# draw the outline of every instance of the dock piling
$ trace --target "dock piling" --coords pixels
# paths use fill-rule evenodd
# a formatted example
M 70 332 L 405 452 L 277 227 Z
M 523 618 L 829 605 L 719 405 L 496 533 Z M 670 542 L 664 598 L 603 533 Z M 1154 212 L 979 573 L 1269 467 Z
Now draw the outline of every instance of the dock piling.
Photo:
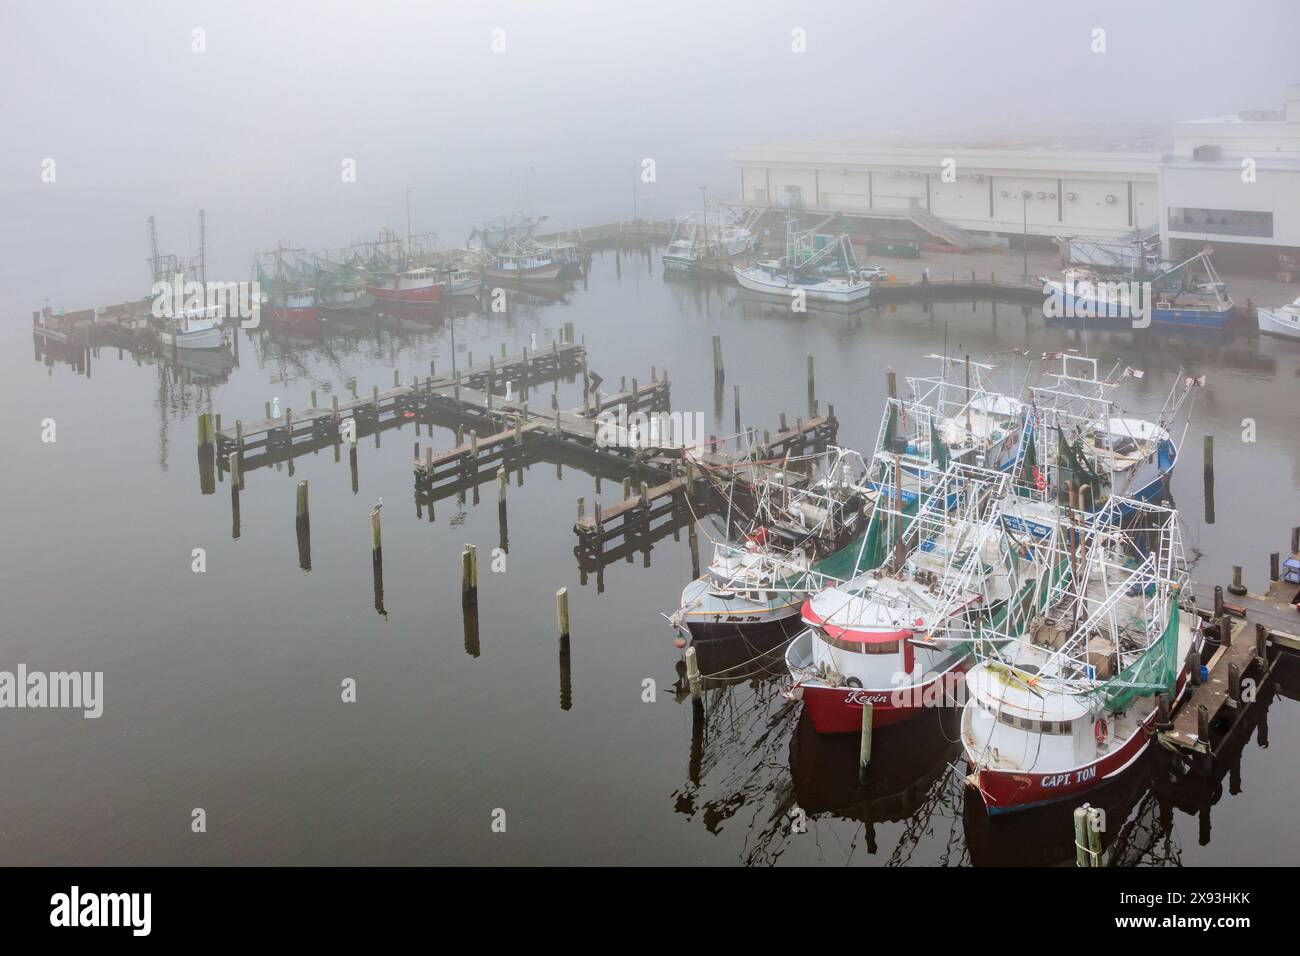
M 859 761 L 859 782 L 865 782 L 867 777 L 871 758 L 873 722 L 873 705 L 869 702 L 862 704 Z
M 477 555 L 475 546 L 467 543 L 461 553 L 462 561 L 461 589 L 462 601 L 462 607 L 477 607 Z

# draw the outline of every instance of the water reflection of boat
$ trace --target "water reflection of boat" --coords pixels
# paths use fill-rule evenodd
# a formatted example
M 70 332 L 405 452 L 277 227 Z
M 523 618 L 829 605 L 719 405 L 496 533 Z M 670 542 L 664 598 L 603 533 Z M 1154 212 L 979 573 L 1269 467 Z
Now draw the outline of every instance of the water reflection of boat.
M 1031 866 L 1076 865 L 1073 813 L 1081 801 L 1048 804 L 1013 814 L 989 814 L 978 792 L 967 786 L 963 816 L 965 840 L 972 864 L 979 866 Z M 1155 765 L 1151 754 L 1146 754 L 1128 772 L 1089 793 L 1086 803 L 1103 811 L 1105 823 L 1101 836 L 1103 855 L 1132 847 L 1138 830 L 1149 828 L 1153 820 L 1147 819 L 1141 827 L 1128 826 L 1135 807 L 1151 786 Z M 1159 835 L 1147 833 L 1138 843 Z M 1150 796 L 1143 802 L 1155 804 Z
M 235 366 L 235 360 L 230 348 L 224 345 L 217 349 L 178 349 L 174 358 L 170 349 L 162 351 L 159 355 L 159 362 L 188 372 L 192 375 L 220 381 L 224 381 Z
M 872 737 L 872 759 L 864 782 L 859 780 L 859 740 L 854 736 L 818 734 L 807 711 L 802 714 L 789 747 L 790 770 L 798 805 L 809 814 L 829 813 L 843 818 L 876 822 L 904 820 L 923 808 L 935 783 L 948 775 L 950 762 L 959 754 L 960 745 L 956 738 L 959 714 L 955 708 L 934 708 L 932 717 L 902 726 L 880 729 Z

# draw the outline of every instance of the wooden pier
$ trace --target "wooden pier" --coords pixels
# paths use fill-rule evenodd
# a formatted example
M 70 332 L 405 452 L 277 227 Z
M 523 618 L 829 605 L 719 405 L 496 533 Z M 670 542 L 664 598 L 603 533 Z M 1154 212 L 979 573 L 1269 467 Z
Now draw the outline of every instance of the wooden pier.
M 434 375 L 381 390 L 376 385 L 369 396 L 358 396 L 341 402 L 335 397 L 330 406 L 313 406 L 297 410 L 286 408 L 280 416 L 262 418 L 245 424 L 241 419 L 222 429 L 219 422 L 215 431 L 217 459 L 223 463 L 231 452 L 238 454 L 244 472 L 346 440 L 348 430 L 357 438 L 402 425 L 408 421 L 455 405 L 481 409 L 480 421 L 502 420 L 513 403 L 493 401 L 492 395 L 517 386 L 521 390 L 560 378 L 576 376 L 585 370 L 586 347 L 569 341 L 555 342 L 550 347 L 517 353 L 448 374 Z
M 1168 722 L 1159 727 L 1159 743 L 1172 752 L 1188 754 L 1193 766 L 1208 771 L 1242 724 L 1250 707 L 1271 678 L 1279 653 L 1300 651 L 1300 614 L 1291 603 L 1300 586 L 1275 579 L 1265 595 L 1227 595 L 1221 587 L 1195 586 L 1196 612 L 1209 637 L 1218 641 L 1205 644 L 1208 660 L 1193 659 L 1192 684 Z M 1200 678 L 1199 668 L 1205 667 L 1205 680 Z

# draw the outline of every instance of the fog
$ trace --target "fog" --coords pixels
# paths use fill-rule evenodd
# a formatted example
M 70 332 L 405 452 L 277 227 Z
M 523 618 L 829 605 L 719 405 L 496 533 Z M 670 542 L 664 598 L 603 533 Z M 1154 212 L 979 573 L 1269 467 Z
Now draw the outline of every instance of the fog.
M 57 310 L 138 297 L 149 290 L 147 216 L 157 216 L 162 251 L 191 256 L 197 247 L 197 209 L 207 210 L 209 277 L 245 279 L 253 253 L 284 240 L 317 249 L 372 237 L 385 224 L 404 233 L 406 189 L 410 189 L 414 231 L 437 231 L 444 245 L 462 245 L 472 225 L 524 208 L 564 228 L 631 217 L 635 164 L 653 157 L 658 179 L 635 190 L 641 216 L 668 217 L 698 205 L 700 185 L 719 199 L 738 191 L 729 150 L 757 143 L 822 139 L 903 140 L 1017 129 L 1021 124 L 1100 130 L 1119 122 L 1167 122 L 1247 108 L 1275 108 L 1283 85 L 1300 79 L 1295 53 L 1300 11 L 1294 0 L 1235 3 L 824 2 L 794 3 L 433 3 L 413 2 L 7 3 L 0 15 L 0 208 L 0 285 L 6 321 L 23 321 L 47 299 Z M 1106 53 L 1091 52 L 1090 32 L 1106 29 Z M 791 51 L 794 29 L 806 31 L 806 53 Z M 56 160 L 56 181 L 42 182 L 42 161 Z M 356 182 L 343 182 L 340 164 L 355 159 Z M 196 29 L 203 30 L 204 51 L 194 51 Z

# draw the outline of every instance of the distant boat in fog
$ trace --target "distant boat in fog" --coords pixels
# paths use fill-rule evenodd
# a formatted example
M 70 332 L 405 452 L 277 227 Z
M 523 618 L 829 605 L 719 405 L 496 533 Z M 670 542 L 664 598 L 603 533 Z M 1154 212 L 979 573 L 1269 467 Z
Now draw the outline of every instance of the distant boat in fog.
M 427 267 L 417 267 L 403 271 L 376 275 L 367 290 L 379 303 L 435 303 L 440 301 L 445 285 L 439 280 L 434 269 Z

